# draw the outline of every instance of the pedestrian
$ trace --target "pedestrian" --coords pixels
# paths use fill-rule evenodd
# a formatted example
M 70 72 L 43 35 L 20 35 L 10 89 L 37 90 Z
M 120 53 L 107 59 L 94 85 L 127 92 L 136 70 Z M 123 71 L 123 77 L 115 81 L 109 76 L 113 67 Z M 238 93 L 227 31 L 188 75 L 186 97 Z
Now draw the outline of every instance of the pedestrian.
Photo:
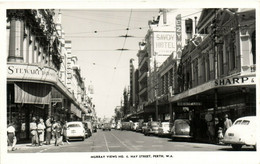
M 58 121 L 54 120 L 54 125 L 53 123 L 52 129 L 54 134 L 55 142 L 55 146 L 58 146 L 62 143 L 60 142 L 61 136 L 61 132 L 62 128 L 60 124 L 60 121 Z
M 224 136 L 223 135 L 223 131 L 222 127 L 219 127 L 218 132 L 218 142 L 219 144 L 223 144 L 222 139 L 223 141 Z
M 30 124 L 30 128 L 31 140 L 32 146 L 38 146 L 38 138 L 37 127 L 36 118 L 34 117 L 33 116 L 32 121 Z
M 52 132 L 52 118 L 49 116 L 48 115 L 46 122 L 45 121 L 46 127 L 46 145 L 49 145 L 51 140 Z
M 14 123 L 10 123 L 9 125 L 8 123 L 7 132 L 7 136 L 8 146 L 11 146 L 11 150 L 13 151 L 17 149 L 15 147 L 17 140 L 15 134 L 15 125 Z
M 229 127 L 233 126 L 232 125 L 232 121 L 228 118 L 228 114 L 225 115 L 224 128 L 223 126 L 224 130 L 223 128 L 224 135 L 226 131 Z
M 44 141 L 44 133 L 46 126 L 45 128 L 44 122 L 42 118 L 40 118 L 37 128 L 38 135 L 39 139 L 39 146 L 42 146 Z
M 208 121 L 207 124 L 208 128 L 208 132 L 209 142 L 212 143 L 214 142 L 215 135 L 215 131 L 214 122 L 212 121 Z
M 70 144 L 68 140 L 67 133 L 67 121 L 65 121 L 63 125 L 63 141 L 67 143 L 68 144 Z

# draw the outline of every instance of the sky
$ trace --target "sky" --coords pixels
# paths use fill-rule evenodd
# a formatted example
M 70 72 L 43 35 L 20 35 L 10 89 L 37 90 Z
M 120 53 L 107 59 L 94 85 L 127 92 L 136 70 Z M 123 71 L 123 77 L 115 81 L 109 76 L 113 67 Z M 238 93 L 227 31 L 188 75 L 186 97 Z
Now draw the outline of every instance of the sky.
M 93 85 L 94 89 L 93 99 L 96 109 L 97 116 L 103 118 L 111 118 L 114 114 L 114 110 L 116 106 L 120 106 L 121 99 L 123 98 L 123 92 L 124 88 L 129 86 L 129 62 L 131 58 L 135 59 L 135 62 L 138 62 L 137 58 L 137 54 L 139 47 L 139 43 L 144 39 L 148 29 L 148 21 L 158 17 L 159 9 L 120 9 L 115 10 L 109 9 L 110 10 L 100 9 L 96 10 L 92 9 L 87 10 L 79 9 L 74 9 L 64 10 L 60 10 L 62 17 L 62 27 L 65 33 L 65 38 L 72 41 L 72 53 L 78 57 L 78 64 L 81 69 L 81 74 L 84 79 L 85 77 L 86 86 Z M 134 37 L 124 38 L 126 37 L 118 37 L 126 34 Z M 128 49 L 128 51 L 121 51 L 116 49 Z

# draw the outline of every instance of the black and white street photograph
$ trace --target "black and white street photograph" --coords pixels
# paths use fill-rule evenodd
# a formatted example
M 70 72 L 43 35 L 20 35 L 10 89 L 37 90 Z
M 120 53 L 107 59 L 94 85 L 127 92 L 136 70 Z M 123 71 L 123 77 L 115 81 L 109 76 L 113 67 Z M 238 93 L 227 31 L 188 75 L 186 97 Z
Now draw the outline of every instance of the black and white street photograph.
M 159 158 L 168 153 L 167 157 L 174 158 L 174 153 L 202 153 L 245 154 L 257 154 L 258 129 L 257 106 L 257 58 L 256 36 L 258 7 L 253 5 L 256 1 L 249 1 L 253 4 L 235 7 L 211 7 L 176 7 L 172 5 L 145 7 L 99 7 L 79 6 L 75 9 L 75 4 L 71 3 L 73 7 L 54 6 L 10 7 L 4 9 L 4 41 L 3 47 L 5 56 L 0 59 L 5 62 L 3 84 L 4 104 L 2 108 L 4 125 L 0 132 L 4 134 L 5 145 L 1 144 L 1 151 L 8 155 L 10 160 L 12 154 L 19 157 L 49 154 L 60 155 L 88 153 L 91 159 L 108 158 L 107 153 L 116 158 L 118 153 L 125 157 L 130 153 L 132 158 Z M 157 151 L 156 155 L 148 154 Z M 137 153 L 136 157 L 131 153 Z

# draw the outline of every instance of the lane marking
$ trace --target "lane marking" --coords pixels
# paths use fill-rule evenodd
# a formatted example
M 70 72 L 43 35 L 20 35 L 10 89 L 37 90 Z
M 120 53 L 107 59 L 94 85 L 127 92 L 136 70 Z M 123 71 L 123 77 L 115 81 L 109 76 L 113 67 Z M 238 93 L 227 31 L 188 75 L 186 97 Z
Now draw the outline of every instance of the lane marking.
M 111 133 L 117 140 L 129 150 L 133 150 L 129 147 L 117 137 L 112 133 Z
M 142 145 L 131 145 L 134 147 L 142 148 L 144 146 Z
M 144 143 L 144 141 L 136 141 L 134 142 L 140 143 Z
M 108 147 L 107 141 L 105 136 L 104 133 L 103 134 L 105 141 L 108 153 L 109 152 L 110 152 L 109 148 Z
M 118 148 L 122 146 L 120 146 L 108 146 L 111 148 Z
M 152 147 L 162 147 L 162 145 L 152 145 Z

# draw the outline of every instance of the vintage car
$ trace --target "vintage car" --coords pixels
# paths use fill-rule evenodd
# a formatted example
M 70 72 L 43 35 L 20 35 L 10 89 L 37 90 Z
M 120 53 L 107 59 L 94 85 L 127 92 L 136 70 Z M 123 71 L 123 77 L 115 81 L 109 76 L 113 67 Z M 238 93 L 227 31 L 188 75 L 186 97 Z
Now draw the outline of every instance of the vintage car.
M 234 150 L 241 150 L 241 149 L 243 145 L 254 146 L 252 147 L 256 148 L 256 131 L 257 127 L 256 125 L 257 123 L 256 116 L 245 116 L 247 117 L 242 117 L 237 119 L 230 128 L 229 127 L 225 133 L 224 138 L 222 141 L 224 144 L 230 144 Z
M 191 135 L 190 134 L 190 121 L 187 119 L 176 119 L 174 122 L 173 127 L 171 129 L 171 136 L 173 139 L 178 138 L 188 138 L 190 139 L 194 137 Z
M 85 140 L 85 129 L 83 123 L 79 121 L 75 121 L 71 122 L 67 122 L 66 124 L 67 128 L 67 134 L 68 140 L 74 139 L 78 139 Z
M 170 123 L 168 122 L 162 122 L 159 127 L 158 130 L 158 136 L 169 136 L 170 134 Z
M 158 134 L 159 122 L 155 121 L 151 121 L 153 122 L 150 122 L 150 125 L 148 122 L 148 126 L 147 135 L 157 135 Z
M 111 131 L 111 124 L 109 123 L 104 123 L 102 127 L 103 132 L 104 131 L 107 130 Z

